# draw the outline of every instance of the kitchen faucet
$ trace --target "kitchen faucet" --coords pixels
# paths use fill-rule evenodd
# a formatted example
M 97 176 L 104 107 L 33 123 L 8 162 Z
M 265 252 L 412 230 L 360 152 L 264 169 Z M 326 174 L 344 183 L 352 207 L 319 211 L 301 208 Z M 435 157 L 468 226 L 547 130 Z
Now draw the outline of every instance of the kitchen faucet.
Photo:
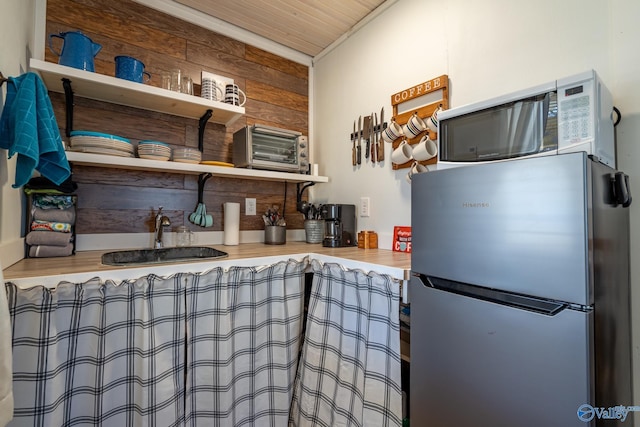
M 154 244 L 154 248 L 158 249 L 163 247 L 162 236 L 163 238 L 163 227 L 171 225 L 170 219 L 166 216 L 162 214 L 162 208 L 164 207 L 160 206 L 157 213 L 155 217 Z

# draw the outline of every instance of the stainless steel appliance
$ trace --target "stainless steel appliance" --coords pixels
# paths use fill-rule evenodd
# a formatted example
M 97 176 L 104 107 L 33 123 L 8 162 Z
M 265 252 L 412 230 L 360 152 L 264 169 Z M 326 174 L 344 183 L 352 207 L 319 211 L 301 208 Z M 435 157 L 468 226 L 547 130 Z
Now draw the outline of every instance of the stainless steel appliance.
M 244 126 L 233 134 L 233 162 L 235 167 L 241 167 L 301 173 L 309 173 L 309 155 L 308 138 L 299 132 L 261 125 Z
M 580 152 L 471 166 L 420 174 L 412 181 L 412 276 L 409 287 L 411 306 L 411 355 L 410 416 L 412 425 L 436 427 L 441 426 L 517 426 L 521 427 L 601 425 L 599 421 L 618 405 L 632 405 L 629 282 L 629 194 L 626 176 Z M 633 424 L 631 413 L 624 425 Z
M 322 217 L 325 221 L 325 228 L 324 237 L 322 243 L 323 247 L 338 247 L 357 246 L 356 231 L 356 224 L 355 205 L 343 204 L 326 204 L 322 206 Z
M 522 157 L 547 155 L 581 151 L 597 156 L 601 162 L 615 168 L 615 150 L 613 128 L 613 105 L 612 96 L 595 71 L 586 72 L 488 100 L 438 112 L 438 134 L 439 144 L 437 169 L 483 162 L 492 162 Z

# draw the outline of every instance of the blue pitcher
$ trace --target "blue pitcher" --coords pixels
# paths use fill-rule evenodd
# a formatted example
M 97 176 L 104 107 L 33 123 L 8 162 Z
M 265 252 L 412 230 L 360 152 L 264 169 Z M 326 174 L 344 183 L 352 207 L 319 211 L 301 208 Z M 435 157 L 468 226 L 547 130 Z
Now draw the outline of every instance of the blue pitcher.
M 49 47 L 52 52 L 59 57 L 58 64 L 93 72 L 94 70 L 94 58 L 101 49 L 101 45 L 93 42 L 90 38 L 78 31 L 71 31 L 58 34 L 49 34 Z M 52 45 L 53 37 L 62 39 L 63 43 L 61 53 L 55 50 Z

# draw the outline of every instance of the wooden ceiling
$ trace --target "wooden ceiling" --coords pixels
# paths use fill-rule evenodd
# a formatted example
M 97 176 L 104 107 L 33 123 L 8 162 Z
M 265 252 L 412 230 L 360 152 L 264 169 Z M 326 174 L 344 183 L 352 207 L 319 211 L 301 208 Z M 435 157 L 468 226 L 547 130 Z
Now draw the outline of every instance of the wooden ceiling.
M 389 0 L 174 0 L 184 5 L 305 54 L 314 57 L 340 38 L 348 33 L 375 10 Z

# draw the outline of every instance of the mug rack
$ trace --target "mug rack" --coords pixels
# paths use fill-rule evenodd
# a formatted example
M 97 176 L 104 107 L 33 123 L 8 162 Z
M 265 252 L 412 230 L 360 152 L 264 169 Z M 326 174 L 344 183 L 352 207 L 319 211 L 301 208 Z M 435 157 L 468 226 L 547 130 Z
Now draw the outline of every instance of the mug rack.
M 434 112 L 440 107 L 444 110 L 449 108 L 449 80 L 447 75 L 440 76 L 404 90 L 391 96 L 391 104 L 393 108 L 393 115 L 392 119 L 399 125 L 404 126 L 415 112 L 423 120 L 428 120 Z M 410 138 L 403 137 L 399 138 L 392 143 L 393 150 L 397 148 L 404 139 L 411 145 L 419 143 L 422 137 L 429 132 L 430 139 L 437 140 L 437 133 L 427 129 L 419 134 L 414 138 Z M 396 170 L 413 166 L 414 159 L 401 164 L 392 163 L 392 168 Z M 398 113 L 399 107 L 403 104 L 411 101 L 411 105 L 420 105 L 420 106 L 409 110 Z M 418 162 L 424 165 L 434 164 L 437 163 L 437 156 L 431 159 Z

